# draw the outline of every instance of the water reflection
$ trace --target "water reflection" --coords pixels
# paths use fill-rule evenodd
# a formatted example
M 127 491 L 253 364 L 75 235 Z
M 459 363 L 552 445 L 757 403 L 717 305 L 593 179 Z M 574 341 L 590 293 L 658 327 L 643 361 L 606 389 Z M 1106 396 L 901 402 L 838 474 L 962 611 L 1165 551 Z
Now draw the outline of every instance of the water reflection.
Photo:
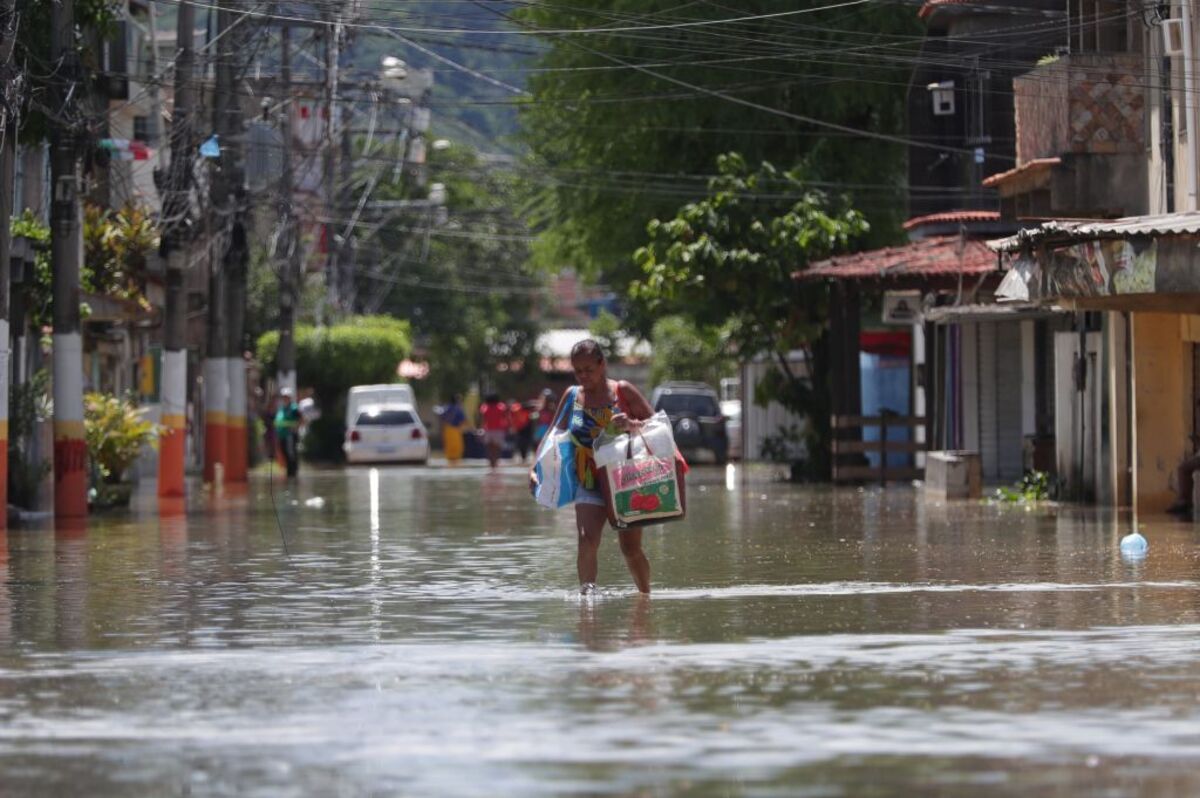
M 1200 649 L 1193 527 L 1163 520 L 1143 527 L 1152 547 L 1143 563 L 1123 563 L 1116 546 L 1130 519 L 1068 506 L 1034 510 L 959 502 L 924 504 L 913 491 L 791 486 L 739 466 L 694 470 L 687 521 L 646 530 L 657 592 L 645 599 L 629 588 L 614 534 L 601 547 L 602 593 L 581 599 L 573 584 L 574 541 L 569 514 L 542 512 L 528 500 L 523 472 L 395 468 L 307 471 L 293 484 L 252 482 L 249 489 L 92 521 L 89 529 L 19 529 L 0 535 L 0 762 L 7 794 L 62 794 L 86 783 L 92 795 L 235 793 L 240 794 L 587 795 L 1018 795 L 1177 795 L 1195 793 Z
M 13 641 L 12 599 L 10 585 L 8 534 L 6 530 L 0 528 L 0 649 L 7 648 Z

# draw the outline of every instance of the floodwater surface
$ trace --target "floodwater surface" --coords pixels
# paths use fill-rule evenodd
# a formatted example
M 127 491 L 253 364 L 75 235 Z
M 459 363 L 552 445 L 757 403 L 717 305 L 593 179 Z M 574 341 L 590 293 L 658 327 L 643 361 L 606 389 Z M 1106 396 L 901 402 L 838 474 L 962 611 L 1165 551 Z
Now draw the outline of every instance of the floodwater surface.
M 529 499 L 522 470 L 361 468 L 307 473 L 291 488 L 258 478 L 245 494 L 196 499 L 187 514 L 161 518 L 150 511 L 93 520 L 86 530 L 20 529 L 0 535 L 0 790 L 4 795 L 805 796 L 1176 796 L 1200 794 L 1200 550 L 1191 524 L 1148 522 L 1149 557 L 1131 564 L 1117 553 L 1129 519 L 1082 508 L 927 504 L 913 489 L 829 489 L 775 483 L 769 472 L 697 468 L 689 482 L 689 520 L 645 531 L 655 591 L 649 600 L 634 593 L 611 529 L 602 547 L 601 592 L 581 599 L 575 583 L 572 513 L 542 511 Z

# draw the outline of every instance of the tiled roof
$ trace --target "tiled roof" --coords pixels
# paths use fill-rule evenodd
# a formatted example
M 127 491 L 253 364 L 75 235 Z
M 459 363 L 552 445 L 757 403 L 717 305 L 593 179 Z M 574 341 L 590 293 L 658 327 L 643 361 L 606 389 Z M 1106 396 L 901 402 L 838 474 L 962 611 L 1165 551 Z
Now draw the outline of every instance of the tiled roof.
M 912 218 L 905 222 L 903 226 L 906 231 L 925 225 L 964 222 L 990 222 L 1000 220 L 999 211 L 963 210 L 936 213 Z
M 1033 173 L 1041 170 L 1048 169 L 1061 163 L 1061 158 L 1056 157 L 1034 159 L 1007 171 L 989 176 L 982 181 L 982 185 L 986 187 L 996 187 L 1018 176 Z
M 938 7 L 950 5 L 963 5 L 972 2 L 972 0 L 928 0 L 923 5 L 919 11 L 919 18 L 924 19 L 928 18 Z
M 980 240 L 962 238 L 958 236 L 942 236 L 917 240 L 904 246 L 887 248 L 832 258 L 812 264 L 808 269 L 793 274 L 793 279 L 841 279 L 856 280 L 886 278 L 985 274 L 997 269 L 997 256 Z

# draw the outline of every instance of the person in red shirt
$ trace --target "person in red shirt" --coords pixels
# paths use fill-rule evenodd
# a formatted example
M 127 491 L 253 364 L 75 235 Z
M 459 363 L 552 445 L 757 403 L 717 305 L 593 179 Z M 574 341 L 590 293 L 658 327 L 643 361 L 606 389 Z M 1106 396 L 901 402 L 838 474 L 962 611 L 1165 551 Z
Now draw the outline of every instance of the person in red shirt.
M 484 402 L 479 409 L 481 421 L 480 425 L 484 431 L 489 466 L 493 469 L 497 467 L 507 435 L 512 427 L 511 413 L 508 405 L 502 402 L 497 394 L 493 393 L 487 395 Z
M 515 445 L 523 464 L 525 463 L 533 445 L 533 432 L 534 428 L 531 410 L 527 405 L 513 399 L 509 404 L 513 430 L 515 435 Z

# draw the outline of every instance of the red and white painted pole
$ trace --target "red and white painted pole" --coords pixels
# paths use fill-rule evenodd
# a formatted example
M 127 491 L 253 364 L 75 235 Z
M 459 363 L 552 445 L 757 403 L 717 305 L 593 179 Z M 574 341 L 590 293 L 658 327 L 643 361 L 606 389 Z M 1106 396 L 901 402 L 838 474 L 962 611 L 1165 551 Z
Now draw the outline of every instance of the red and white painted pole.
M 88 457 L 84 426 L 82 340 L 80 332 L 54 332 L 52 337 L 54 365 L 53 371 L 54 429 L 54 465 L 55 519 L 84 518 L 87 514 L 87 465 Z
M 162 499 L 185 497 L 186 437 L 186 390 L 187 358 L 186 351 L 181 349 L 165 349 L 162 355 L 161 393 L 162 411 L 161 420 L 164 430 L 160 438 L 159 451 L 158 494 Z
M 75 130 L 66 123 L 53 126 L 51 136 L 51 246 L 53 303 L 54 499 L 56 520 L 87 518 L 87 449 L 84 431 L 83 371 L 80 304 L 80 267 L 83 255 L 83 220 L 80 199 L 81 177 Z M 80 77 L 75 40 L 74 0 L 63 0 L 52 5 L 51 60 L 57 67 L 55 107 L 61 109 L 65 119 L 75 119 L 75 99 Z
M 226 445 L 227 433 L 228 383 L 228 369 L 226 359 L 221 357 L 207 357 L 204 364 L 205 406 L 204 470 L 204 480 L 210 483 L 223 482 L 227 459 Z M 220 479 L 217 472 L 221 472 Z
M 226 359 L 228 370 L 228 399 L 226 456 L 227 454 L 226 479 L 233 483 L 242 483 L 247 481 L 248 458 L 246 376 L 245 361 L 239 357 L 231 357 Z
M 4 108 L 0 106 L 0 211 L 0 530 L 6 528 L 7 516 L 8 431 L 9 366 L 10 358 L 9 294 L 11 257 L 12 253 L 10 220 L 13 210 L 12 206 L 16 151 L 16 130 L 15 117 L 7 114 Z M 11 39 L 15 32 L 15 27 L 0 31 L 4 43 L 0 50 L 1 63 L 7 65 L 5 54 L 12 55 Z M 3 73 L 7 73 L 8 66 L 0 66 Z
M 186 326 L 186 302 L 183 277 L 186 258 L 184 231 L 189 207 L 189 181 L 191 177 L 191 147 L 194 107 L 193 77 L 195 56 L 193 37 L 195 9 L 191 3 L 181 3 L 178 8 L 177 29 L 178 53 L 175 62 L 175 87 L 170 140 L 171 157 L 163 210 L 167 225 L 163 232 L 166 256 L 164 327 L 161 381 L 162 423 L 166 429 L 160 439 L 158 485 L 161 511 L 173 508 L 178 499 L 185 496 L 187 377 Z

